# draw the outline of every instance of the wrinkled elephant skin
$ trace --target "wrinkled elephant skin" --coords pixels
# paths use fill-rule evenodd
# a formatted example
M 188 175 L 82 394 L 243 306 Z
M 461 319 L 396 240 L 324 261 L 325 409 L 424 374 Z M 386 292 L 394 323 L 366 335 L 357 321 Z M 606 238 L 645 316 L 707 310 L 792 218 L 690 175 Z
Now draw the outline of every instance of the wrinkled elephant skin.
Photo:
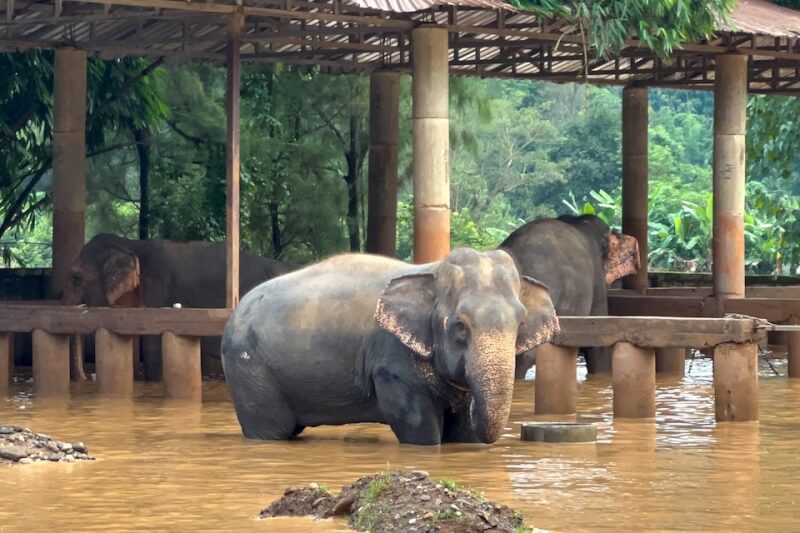
M 499 247 L 513 256 L 521 274 L 533 277 L 543 282 L 548 288 L 557 313 L 564 316 L 602 316 L 608 313 L 608 286 L 621 277 L 637 272 L 639 265 L 639 253 L 638 242 L 634 237 L 613 231 L 601 220 L 592 214 L 577 217 L 564 215 L 556 219 L 538 219 L 518 228 Z M 611 369 L 610 352 L 606 349 L 588 349 L 586 353 L 587 366 L 590 373 L 609 373 Z M 522 379 L 535 360 L 535 352 L 527 352 L 517 359 L 516 379 Z
M 225 306 L 225 249 L 223 244 L 197 241 L 131 240 L 108 234 L 99 234 L 85 244 L 71 269 L 71 275 L 61 301 L 68 305 L 86 305 L 96 307 L 169 307 L 178 302 L 183 307 L 220 308 Z M 290 266 L 274 260 L 258 257 L 242 252 L 240 258 L 240 291 L 244 293 L 262 282 L 292 270 Z M 143 336 L 141 342 L 146 378 L 152 380 L 159 380 L 161 376 L 161 351 L 160 338 L 156 336 Z M 72 373 L 74 379 L 86 379 L 83 369 L 82 340 L 77 336 L 72 343 Z M 203 337 L 202 350 L 206 366 L 212 361 L 207 356 L 219 356 L 220 338 Z M 86 337 L 87 349 L 93 346 L 92 338 Z
M 453 251 L 441 262 L 413 265 L 379 256 L 349 254 L 334 257 L 262 284 L 244 296 L 226 326 L 222 344 L 223 367 L 241 428 L 246 438 L 277 440 L 293 438 L 309 426 L 370 422 L 388 423 L 401 443 L 433 445 L 443 442 L 496 442 L 504 429 L 510 413 L 516 354 L 549 340 L 558 330 L 558 322 L 546 288 L 534 279 L 520 276 L 510 256 L 501 250 L 482 253 L 464 247 Z

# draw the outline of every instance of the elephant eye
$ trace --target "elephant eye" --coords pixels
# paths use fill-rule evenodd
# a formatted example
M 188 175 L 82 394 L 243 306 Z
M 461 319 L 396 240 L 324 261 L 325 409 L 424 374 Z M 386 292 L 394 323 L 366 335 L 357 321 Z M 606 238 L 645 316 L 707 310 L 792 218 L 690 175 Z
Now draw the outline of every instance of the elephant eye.
M 71 281 L 73 285 L 79 285 L 81 282 L 81 278 L 79 274 L 73 274 L 71 277 Z
M 450 334 L 453 341 L 460 344 L 466 344 L 468 332 L 466 325 L 460 320 L 456 321 L 450 329 Z

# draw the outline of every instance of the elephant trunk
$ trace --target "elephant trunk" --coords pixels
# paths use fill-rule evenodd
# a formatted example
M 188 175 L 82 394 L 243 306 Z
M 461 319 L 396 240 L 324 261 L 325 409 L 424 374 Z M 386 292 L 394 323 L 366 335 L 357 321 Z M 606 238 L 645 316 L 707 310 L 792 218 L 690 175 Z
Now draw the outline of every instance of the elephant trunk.
M 82 335 L 78 334 L 70 335 L 70 373 L 72 381 L 88 381 L 85 371 L 84 366 L 84 345 Z M 73 306 L 81 304 L 82 298 L 80 292 L 69 286 L 64 291 L 62 298 L 62 304 Z
M 496 330 L 482 333 L 473 337 L 473 345 L 467 357 L 466 371 L 468 384 L 471 392 L 470 417 L 472 428 L 478 440 L 488 444 L 497 441 L 505 427 L 510 414 L 513 392 L 515 369 L 515 349 L 516 335 Z

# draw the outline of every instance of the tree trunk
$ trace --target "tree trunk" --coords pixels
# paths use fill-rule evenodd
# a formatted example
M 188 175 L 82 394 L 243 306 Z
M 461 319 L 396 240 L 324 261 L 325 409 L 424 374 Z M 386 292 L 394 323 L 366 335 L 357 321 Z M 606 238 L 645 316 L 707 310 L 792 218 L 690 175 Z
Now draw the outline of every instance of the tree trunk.
M 270 215 L 272 234 L 272 238 L 273 256 L 276 258 L 280 257 L 283 247 L 279 216 L 279 207 L 277 202 L 273 201 L 268 203 L 268 207 Z
M 347 185 L 348 199 L 347 223 L 351 252 L 359 252 L 361 248 L 360 237 L 360 232 L 359 213 L 358 209 L 359 199 L 357 183 L 358 179 L 359 155 L 358 128 L 358 117 L 351 113 L 350 119 L 349 146 L 346 156 L 347 164 L 347 173 L 344 177 Z
M 139 239 L 149 239 L 149 221 L 150 217 L 149 208 L 149 184 L 150 162 L 150 149 L 151 135 L 146 129 L 135 129 L 133 133 L 139 161 L 139 175 L 140 197 L 139 222 Z

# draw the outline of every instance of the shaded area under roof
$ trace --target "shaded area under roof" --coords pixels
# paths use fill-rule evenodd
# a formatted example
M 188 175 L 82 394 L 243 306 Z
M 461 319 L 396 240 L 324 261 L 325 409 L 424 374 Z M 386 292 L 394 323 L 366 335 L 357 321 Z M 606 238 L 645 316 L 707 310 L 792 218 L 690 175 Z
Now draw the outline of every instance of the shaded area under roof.
M 730 26 L 722 27 L 712 39 L 686 45 L 667 60 L 658 59 L 637 41 L 630 40 L 617 58 L 609 60 L 595 57 L 584 48 L 579 29 L 560 20 L 545 20 L 514 9 L 498 0 L 246 0 L 242 6 L 231 0 L 191 2 L 180 0 L 6 0 L 0 3 L 0 50 L 75 46 L 106 58 L 130 55 L 224 62 L 228 16 L 239 10 L 246 15 L 241 41 L 242 61 L 275 62 L 299 65 L 319 65 L 324 71 L 361 73 L 383 68 L 410 71 L 411 31 L 419 25 L 433 23 L 446 26 L 450 32 L 450 63 L 453 74 L 487 77 L 525 78 L 561 82 L 588 81 L 595 84 L 619 84 L 706 89 L 713 87 L 715 55 L 735 50 L 749 56 L 749 88 L 752 92 L 800 94 L 800 13 L 762 0 L 744 0 L 735 8 Z

